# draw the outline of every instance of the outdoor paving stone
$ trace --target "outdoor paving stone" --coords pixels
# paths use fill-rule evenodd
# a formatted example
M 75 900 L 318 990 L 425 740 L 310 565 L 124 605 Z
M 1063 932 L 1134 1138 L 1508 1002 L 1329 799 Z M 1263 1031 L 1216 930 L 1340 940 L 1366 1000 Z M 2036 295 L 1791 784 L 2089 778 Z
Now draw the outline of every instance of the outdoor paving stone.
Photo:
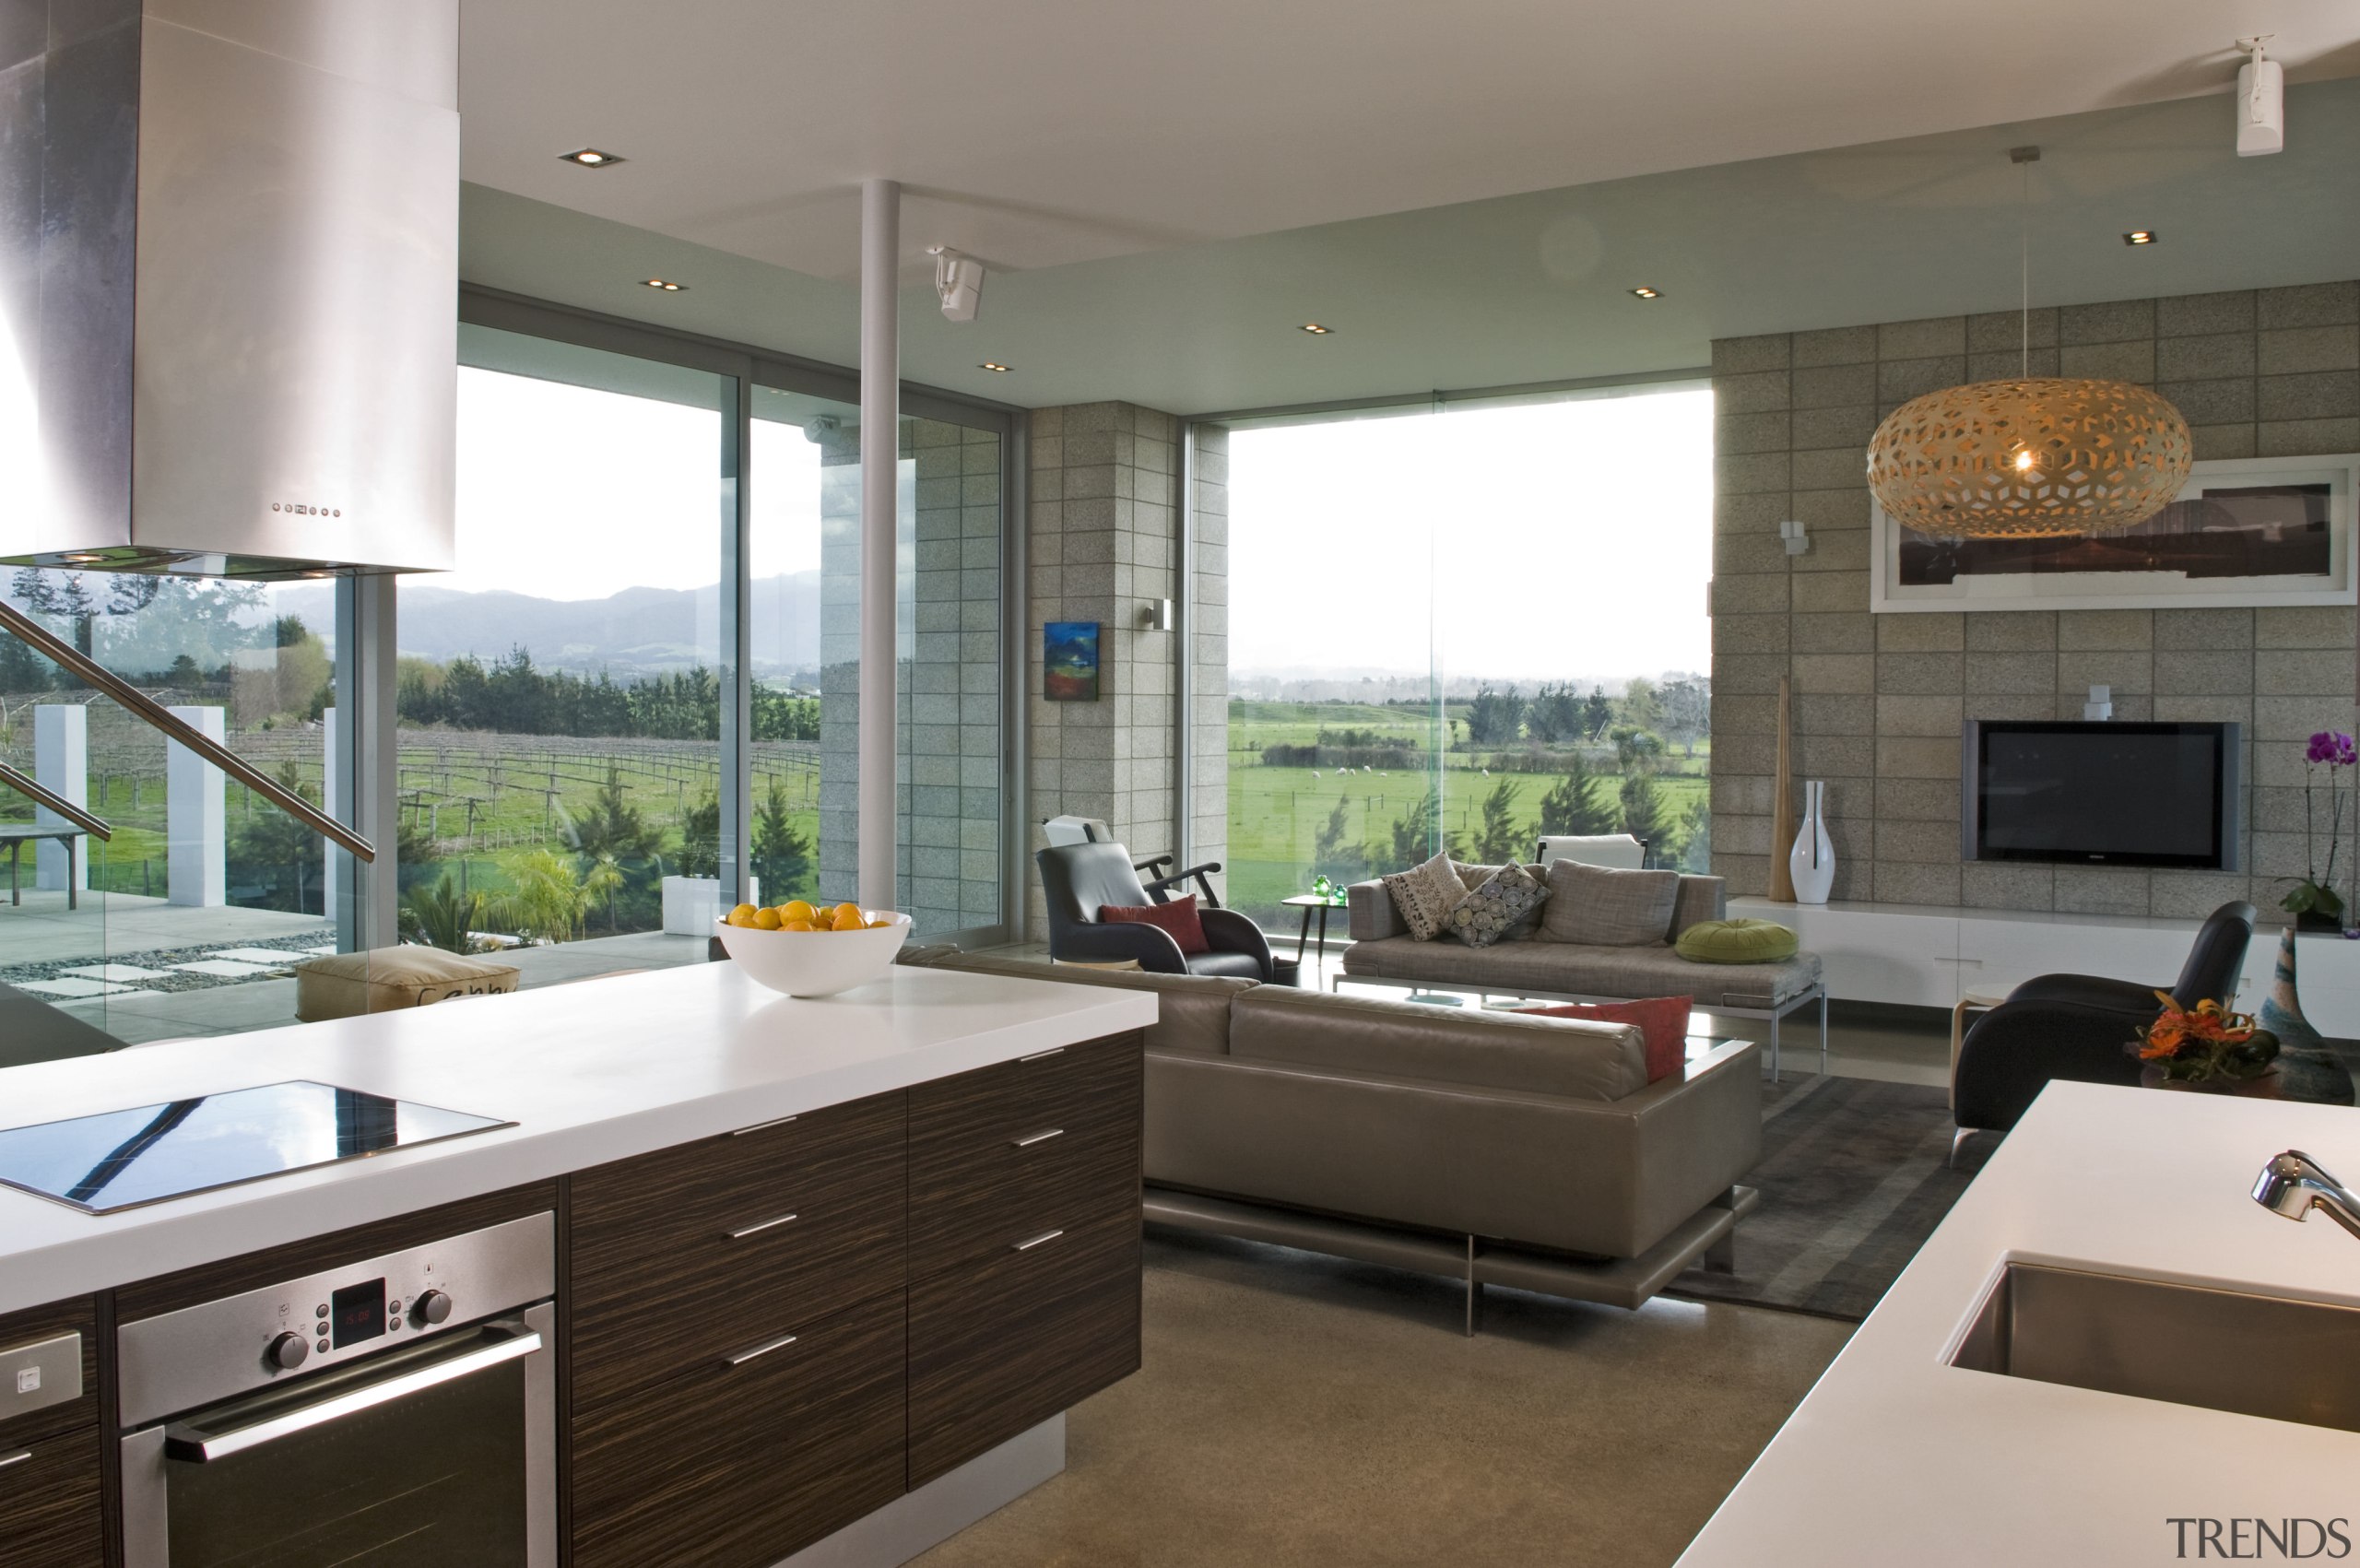
M 165 978 L 166 972 L 133 964 L 111 962 L 64 969 L 58 973 L 63 975 L 108 982 L 132 982 Z
M 231 961 L 271 967 L 284 967 L 292 955 L 283 950 L 246 947 L 211 951 L 209 958 Z M 332 946 L 324 949 L 306 949 L 331 952 L 336 950 Z
M 137 987 L 83 978 L 60 978 L 47 981 L 31 981 L 23 983 L 17 988 L 29 993 L 67 998 L 80 998 L 112 995 L 134 990 Z
M 172 967 L 177 971 L 229 978 L 243 978 L 269 973 L 273 966 L 221 960 L 207 960 L 176 964 Z

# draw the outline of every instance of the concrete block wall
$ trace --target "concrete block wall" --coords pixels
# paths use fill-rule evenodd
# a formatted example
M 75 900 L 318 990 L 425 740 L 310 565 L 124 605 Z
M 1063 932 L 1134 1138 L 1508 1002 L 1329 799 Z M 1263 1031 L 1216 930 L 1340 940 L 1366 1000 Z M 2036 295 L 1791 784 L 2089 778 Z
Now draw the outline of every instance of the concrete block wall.
M 1102 819 L 1140 856 L 1166 852 L 1176 843 L 1174 769 L 1175 637 L 1144 628 L 1152 601 L 1178 597 L 1177 501 L 1179 424 L 1172 416 L 1123 402 L 1038 409 L 1032 414 L 1026 654 L 1031 783 L 1027 824 L 1067 812 Z M 1100 624 L 1101 692 L 1096 701 L 1049 701 L 1043 694 L 1043 628 L 1049 621 L 1094 621 Z M 1029 933 L 1045 939 L 1045 907 L 1030 856 L 1044 842 L 1035 824 L 1023 849 Z
M 902 420 L 902 591 L 898 612 L 897 704 L 898 902 L 925 935 L 992 925 L 1001 921 L 1001 788 L 1000 677 L 1003 443 L 999 435 L 939 420 Z M 857 430 L 838 431 L 822 454 L 820 875 L 822 893 L 833 899 L 857 896 L 860 520 Z
M 1879 420 L 1910 397 L 1948 385 L 2014 374 L 2019 365 L 2020 316 L 2002 312 L 1718 340 L 1712 347 L 1717 410 L 1713 749 L 1714 867 L 1738 894 L 1765 891 L 1771 855 L 1772 782 L 1778 677 L 1793 677 L 1796 781 L 1824 779 L 1838 863 L 1835 899 L 2099 914 L 2198 916 L 2228 898 L 2248 897 L 2268 914 L 2304 868 L 2303 744 L 2313 730 L 2352 727 L 2356 619 L 2353 607 L 1870 614 L 1866 445 Z M 2241 721 L 2251 743 L 2242 874 L 1961 864 L 1957 745 L 1964 718 L 2077 718 L 2090 684 L 2111 684 L 2118 718 Z M 2113 377 L 2154 386 L 2187 415 L 2200 459 L 2360 452 L 2360 281 L 2063 307 L 2032 312 L 2031 373 Z M 1776 531 L 1785 517 L 1809 525 L 1810 552 L 1787 557 Z
M 1196 427 L 1193 595 L 1189 630 L 1192 683 L 1190 809 L 1192 824 L 1190 858 L 1193 863 L 1221 862 L 1227 859 L 1228 654 L 1229 432 L 1226 427 L 1204 425 Z M 1213 878 L 1217 890 L 1226 897 L 1226 875 Z

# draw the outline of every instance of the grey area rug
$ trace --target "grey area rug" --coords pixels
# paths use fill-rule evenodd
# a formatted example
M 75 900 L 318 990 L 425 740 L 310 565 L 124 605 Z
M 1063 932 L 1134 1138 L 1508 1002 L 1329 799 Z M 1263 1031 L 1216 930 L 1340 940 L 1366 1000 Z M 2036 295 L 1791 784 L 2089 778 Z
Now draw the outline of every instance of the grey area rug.
M 1674 1295 L 1775 1307 L 1858 1321 L 1865 1317 L 1966 1188 L 1987 1139 L 1974 1140 L 1955 1172 L 1946 1165 L 1953 1126 L 1941 1088 L 1800 1074 L 1782 1086 L 1765 1088 L 1762 1159 L 1742 1181 L 1762 1193 L 1760 1207 L 1739 1224 L 1735 1273 L 1688 1269 L 1670 1288 Z

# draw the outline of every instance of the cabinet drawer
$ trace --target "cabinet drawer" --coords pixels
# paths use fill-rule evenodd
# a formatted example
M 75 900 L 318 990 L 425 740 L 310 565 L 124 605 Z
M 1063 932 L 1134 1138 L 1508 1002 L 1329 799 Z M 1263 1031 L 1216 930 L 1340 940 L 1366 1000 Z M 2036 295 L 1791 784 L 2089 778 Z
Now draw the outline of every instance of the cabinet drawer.
M 903 1098 L 896 1093 L 588 1171 L 572 1178 L 570 1266 L 572 1406 L 577 1412 L 684 1371 L 706 1354 L 713 1336 L 752 1342 L 822 1317 L 903 1282 L 906 1190 Z
M 92 1299 L 85 1297 L 0 1315 L 0 1373 L 9 1379 L 0 1390 L 0 1455 L 19 1452 L 35 1440 L 98 1424 L 96 1313 Z M 37 1371 L 43 1387 L 20 1397 L 16 1393 L 15 1373 Z M 79 1393 L 68 1399 L 42 1402 L 73 1384 L 70 1365 L 78 1359 Z M 58 1347 L 53 1342 L 66 1335 L 79 1335 L 78 1358 L 72 1347 Z M 39 1357 L 30 1353 L 33 1346 L 44 1347 Z
M 9 1568 L 104 1568 L 99 1433 L 92 1427 L 32 1443 L 0 1442 L 0 1561 Z
M 1139 1036 L 1133 1034 L 1091 1043 L 1034 1061 L 1005 1064 L 912 1091 L 909 1187 L 911 1278 L 989 1259 L 1015 1243 L 1053 1229 L 1076 1226 L 1138 1204 L 1142 1069 Z
M 1084 1226 L 1021 1251 L 1006 1248 L 986 1261 L 913 1283 L 909 1298 L 909 1484 L 914 1489 L 1058 1413 L 1135 1371 L 1140 1364 L 1140 1223 L 1136 1210 Z
M 905 1490 L 905 1314 L 902 1295 L 891 1293 L 829 1318 L 786 1344 L 731 1367 L 724 1356 L 757 1347 L 699 1326 L 702 1355 L 694 1370 L 573 1422 L 573 1568 L 764 1568 L 899 1496 Z

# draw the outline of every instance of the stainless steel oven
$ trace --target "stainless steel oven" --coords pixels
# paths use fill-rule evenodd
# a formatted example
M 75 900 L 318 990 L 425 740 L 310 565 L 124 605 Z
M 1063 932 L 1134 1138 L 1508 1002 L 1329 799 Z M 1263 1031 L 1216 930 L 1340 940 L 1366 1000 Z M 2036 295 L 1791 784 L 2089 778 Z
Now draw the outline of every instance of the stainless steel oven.
M 372 1568 L 400 1560 L 434 1562 L 440 1568 L 556 1568 L 554 1216 L 542 1214 L 123 1326 L 118 1332 L 125 1568 Z

